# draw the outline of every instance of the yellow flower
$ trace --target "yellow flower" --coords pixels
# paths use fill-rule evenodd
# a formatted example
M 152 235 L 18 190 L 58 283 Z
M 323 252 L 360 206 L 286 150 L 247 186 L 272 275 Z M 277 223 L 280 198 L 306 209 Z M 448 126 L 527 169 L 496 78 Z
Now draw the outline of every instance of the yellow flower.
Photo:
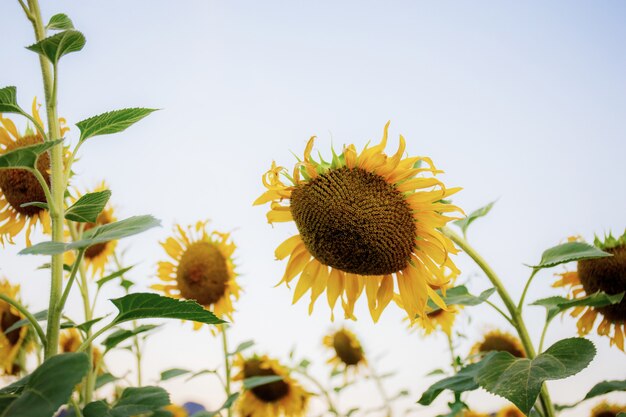
M 366 366 L 367 363 L 362 346 L 355 335 L 345 328 L 342 328 L 337 331 L 325 336 L 322 343 L 333 350 L 335 355 L 328 362 L 333 364 L 337 367 L 343 364 L 343 366 L 346 371 L 351 368 L 357 370 L 361 366 Z
M 306 410 L 310 394 L 303 389 L 289 374 L 288 370 L 277 361 L 264 356 L 255 356 L 244 360 L 241 356 L 236 359 L 234 366 L 240 370 L 233 380 L 242 380 L 253 377 L 268 376 L 279 376 L 283 379 L 243 391 L 237 401 L 236 408 L 239 415 L 246 417 L 298 417 L 303 416 Z
M 577 271 L 569 271 L 559 274 L 560 278 L 554 283 L 552 287 L 569 287 L 571 297 L 577 299 L 601 291 L 611 295 L 626 291 L 626 232 L 618 240 L 609 235 L 604 242 L 596 238 L 594 245 L 614 256 L 609 257 L 585 260 L 579 261 Z M 583 336 L 589 333 L 593 328 L 598 315 L 602 315 L 602 320 L 598 326 L 597 331 L 599 335 L 609 337 L 611 346 L 615 344 L 620 350 L 624 351 L 624 334 L 626 330 L 626 296 L 620 303 L 603 307 L 594 307 L 580 306 L 573 309 L 571 314 L 574 318 L 580 316 L 577 325 L 579 335 Z
M 514 405 L 510 404 L 502 408 L 497 412 L 496 417 L 526 417 L 526 415 Z
M 294 221 L 300 233 L 281 243 L 274 253 L 279 260 L 289 257 L 282 282 L 288 284 L 299 275 L 293 298 L 295 304 L 309 289 L 311 294 L 309 313 L 313 310 L 314 302 L 326 290 L 331 311 L 340 298 L 346 318 L 354 319 L 354 304 L 365 289 L 372 318 L 376 322 L 393 297 L 395 277 L 399 293 L 409 317 L 424 316 L 429 296 L 441 309 L 446 307 L 434 290 L 444 287 L 458 271 L 448 254 L 457 252 L 451 241 L 438 230 L 453 219 L 444 213 L 460 212 L 459 208 L 442 200 L 457 192 L 460 188 L 447 188 L 438 179 L 417 177 L 420 173 L 440 174 L 428 157 L 404 157 L 405 141 L 401 135 L 399 149 L 392 157 L 383 153 L 387 143 L 388 122 L 381 143 L 364 149 L 359 155 L 353 145 L 345 146 L 341 155 L 334 154 L 331 162 L 312 160 L 313 137 L 309 140 L 302 160 L 295 165 L 292 176 L 274 163 L 262 179 L 267 190 L 253 204 L 272 203 L 267 218 L 270 223 Z M 292 184 L 285 184 L 280 176 L 287 178 Z
M 485 333 L 482 341 L 477 343 L 471 348 L 470 355 L 475 356 L 485 354 L 492 351 L 505 351 L 518 358 L 526 358 L 526 353 L 519 339 L 509 333 L 496 330 Z
M 172 417 L 188 417 L 189 414 L 187 412 L 183 407 L 176 405 L 172 404 L 165 407 L 163 408 L 171 413 L 172 413 Z
M 603 401 L 593 408 L 591 412 L 591 417 L 615 417 L 621 412 L 626 412 L 626 406 L 622 405 L 611 404 L 605 401 Z
M 228 317 L 232 322 L 233 300 L 238 300 L 241 290 L 236 281 L 236 274 L 234 269 L 233 256 L 236 246 L 230 239 L 230 234 L 214 231 L 210 233 L 206 230 L 207 221 L 201 221 L 196 223 L 195 227 L 188 226 L 186 231 L 179 225 L 175 226 L 174 236 L 166 239 L 161 245 L 172 260 L 159 262 L 158 267 L 158 277 L 166 283 L 153 285 L 152 288 L 161 291 L 166 295 L 171 297 L 194 300 L 221 318 Z M 194 322 L 194 328 L 199 329 L 202 325 Z
M 19 367 L 15 362 L 20 352 L 24 347 L 28 332 L 29 326 L 24 326 L 19 329 L 6 333 L 7 329 L 20 320 L 24 318 L 16 309 L 4 301 L 0 299 L 0 374 L 13 375 L 19 371 Z M 15 300 L 17 300 L 19 294 L 20 286 L 18 285 L 13 286 L 5 279 L 0 280 L 0 293 L 5 295 Z
M 62 330 L 59 339 L 60 352 L 65 353 L 76 352 L 81 345 L 83 340 L 78 330 L 74 328 Z M 99 375 L 103 374 L 104 370 L 101 362 L 103 358 L 101 351 L 97 347 L 93 346 L 92 349 L 92 365 Z
M 432 322 L 432 326 L 429 326 L 424 323 L 420 316 L 416 321 L 424 330 L 425 334 L 428 335 L 434 330 L 439 329 L 449 336 L 451 336 L 454 323 L 461 307 L 459 306 L 448 306 L 449 310 L 437 309 L 433 310 L 427 313 L 428 319 Z
M 44 233 L 51 233 L 51 221 L 48 211 L 42 208 L 33 206 L 22 207 L 23 204 L 33 202 L 46 202 L 46 197 L 43 189 L 33 174 L 23 169 L 2 169 L 0 173 L 0 244 L 4 244 L 5 240 L 13 244 L 13 238 L 17 235 L 26 227 L 26 244 L 30 246 L 30 236 L 36 225 L 40 224 Z M 43 143 L 44 139 L 41 134 L 28 128 L 24 134 L 20 134 L 12 120 L 5 118 L 0 113 L 0 155 L 19 148 Z M 42 153 L 37 162 L 37 168 L 46 182 L 50 185 L 50 159 L 48 153 Z M 37 102 L 35 97 L 32 106 L 33 118 L 42 126 L 44 126 L 39 114 Z M 63 133 L 69 129 L 64 126 L 64 119 L 60 119 Z

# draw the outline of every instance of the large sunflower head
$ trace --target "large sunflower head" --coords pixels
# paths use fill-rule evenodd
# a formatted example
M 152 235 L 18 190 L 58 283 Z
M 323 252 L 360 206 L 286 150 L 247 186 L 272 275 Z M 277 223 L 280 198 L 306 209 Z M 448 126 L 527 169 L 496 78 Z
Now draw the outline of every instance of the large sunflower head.
M 334 367 L 343 366 L 346 371 L 350 369 L 357 369 L 361 366 L 367 366 L 367 361 L 362 347 L 356 336 L 346 328 L 342 328 L 324 337 L 323 344 L 334 351 L 334 356 L 328 361 L 336 366 Z
M 505 406 L 499 410 L 496 414 L 496 417 L 525 417 L 526 415 L 514 405 L 512 404 L 508 404 L 510 405 Z
M 470 352 L 470 356 L 477 357 L 477 356 L 486 354 L 493 351 L 505 351 L 518 358 L 526 358 L 526 353 L 519 339 L 509 333 L 496 330 L 488 332 L 484 335 L 483 340 L 473 345 Z
M 590 417 L 616 417 L 620 413 L 626 412 L 626 405 L 622 405 L 612 404 L 605 401 L 600 403 L 592 409 Z
M 570 289 L 570 293 L 573 298 L 581 298 L 599 291 L 612 295 L 626 291 L 626 231 L 620 238 L 614 238 L 611 234 L 602 241 L 596 237 L 594 245 L 614 256 L 578 261 L 577 271 L 570 271 L 559 274 L 560 278 L 552 285 L 556 287 L 566 287 Z M 598 326 L 597 331 L 599 335 L 609 337 L 611 345 L 615 344 L 620 350 L 624 351 L 624 334 L 626 330 L 626 297 L 619 303 L 602 307 L 591 307 L 581 306 L 574 309 L 571 314 L 575 317 L 581 316 L 577 323 L 579 335 L 587 335 L 593 328 L 598 315 L 602 315 L 602 320 Z
M 29 326 L 22 326 L 21 328 L 6 332 L 12 325 L 24 318 L 19 311 L 4 301 L 0 300 L 0 374 L 13 375 L 19 371 L 20 366 L 16 362 L 21 351 L 26 348 L 28 332 Z M 0 280 L 0 294 L 4 294 L 16 301 L 18 298 L 20 289 L 19 285 L 12 285 L 5 279 Z
M 239 415 L 246 417 L 302 417 L 306 411 L 310 394 L 303 389 L 290 375 L 288 369 L 281 365 L 277 360 L 271 359 L 264 355 L 260 356 L 255 356 L 248 358 L 238 357 L 234 364 L 239 371 L 233 379 L 242 380 L 253 377 L 280 376 L 282 379 L 244 391 L 237 401 L 236 407 Z
M 165 283 L 153 285 L 152 288 L 161 291 L 166 295 L 177 298 L 194 300 L 209 309 L 220 318 L 226 315 L 232 322 L 233 300 L 238 300 L 241 290 L 237 283 L 233 255 L 236 245 L 231 241 L 229 233 L 207 232 L 207 221 L 201 221 L 196 223 L 195 227 L 189 226 L 185 229 L 178 225 L 174 228 L 174 236 L 167 238 L 161 245 L 172 260 L 158 262 L 158 277 Z M 197 330 L 201 325 L 194 322 L 194 326 Z
M 32 173 L 22 169 L 2 169 L 0 173 L 0 244 L 4 244 L 5 240 L 13 244 L 13 238 L 26 227 L 26 242 L 30 247 L 30 235 L 36 225 L 40 224 L 45 234 L 51 232 L 51 223 L 48 211 L 40 207 L 32 206 L 22 207 L 24 203 L 39 202 L 45 202 L 46 198 L 43 188 Z M 20 148 L 39 144 L 44 141 L 42 135 L 29 127 L 22 135 L 12 120 L 5 118 L 0 113 L 0 155 Z M 44 153 L 38 157 L 37 168 L 46 182 L 50 185 L 50 159 L 48 153 Z M 38 111 L 38 105 L 35 97 L 32 107 L 33 118 L 42 126 L 44 126 Z M 64 125 L 64 119 L 60 119 L 63 133 L 68 129 Z
M 270 223 L 294 221 L 299 233 L 283 242 L 275 251 L 277 259 L 289 258 L 282 281 L 289 284 L 296 276 L 300 276 L 294 292 L 294 303 L 310 290 L 310 313 L 319 296 L 326 290 L 331 311 L 340 298 L 346 318 L 354 319 L 354 304 L 365 289 L 372 318 L 375 322 L 394 296 L 394 276 L 405 309 L 410 317 L 425 316 L 429 296 L 441 307 L 446 307 L 434 290 L 443 287 L 458 271 L 448 254 L 457 252 L 451 241 L 438 230 L 452 219 L 445 214 L 461 211 L 444 200 L 460 189 L 446 187 L 438 180 L 420 174 L 440 174 L 428 157 L 404 157 L 405 141 L 401 135 L 398 151 L 392 156 L 385 155 L 388 127 L 387 123 L 381 143 L 357 153 L 354 145 L 345 146 L 340 156 L 333 152 L 331 162 L 311 158 L 314 137 L 309 140 L 302 160 L 295 165 L 292 175 L 274 163 L 262 179 L 267 191 L 256 200 L 255 204 L 272 203 L 267 218 Z

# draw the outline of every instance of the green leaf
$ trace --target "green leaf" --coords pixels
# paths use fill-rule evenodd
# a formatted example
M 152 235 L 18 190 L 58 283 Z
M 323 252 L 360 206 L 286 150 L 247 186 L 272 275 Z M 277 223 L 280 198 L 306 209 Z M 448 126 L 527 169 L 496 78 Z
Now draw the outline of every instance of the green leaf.
M 130 330 L 120 329 L 116 331 L 111 334 L 104 340 L 103 344 L 106 348 L 107 351 L 117 346 L 122 342 L 139 334 L 147 332 L 159 327 L 158 325 L 142 325 Z
M 95 318 L 75 326 L 74 327 L 84 332 L 89 332 L 93 325 L 105 318 L 107 316 L 103 316 L 101 317 Z
M 150 293 L 133 293 L 120 298 L 111 300 L 119 311 L 118 316 L 114 319 L 113 323 L 117 324 L 128 321 L 149 318 L 167 318 L 189 320 L 207 324 L 221 324 L 226 322 L 216 317 L 213 313 L 204 309 L 204 307 L 192 300 L 181 300 Z
M 28 319 L 24 318 L 12 324 L 10 327 L 3 331 L 4 334 L 7 334 L 22 327 L 30 324 L 30 321 Z M 47 320 L 47 318 L 48 310 L 43 310 L 33 314 L 33 316 L 37 321 L 42 321 Z
M 253 340 L 249 340 L 243 342 L 239 344 L 235 350 L 229 353 L 229 357 L 237 354 L 253 346 L 254 346 L 255 342 Z
M 60 13 L 56 14 L 50 18 L 49 22 L 46 26 L 47 29 L 52 30 L 63 30 L 74 29 L 73 23 L 69 17 L 66 14 Z
M 0 413 L 2 413 L 8 408 L 11 403 L 13 403 L 18 397 L 17 395 L 9 394 L 0 394 Z
M 603 381 L 599 383 L 592 387 L 592 388 L 581 401 L 568 405 L 556 405 L 557 410 L 561 410 L 575 407 L 584 401 L 598 396 L 607 394 L 612 392 L 621 391 L 626 391 L 626 380 L 612 380 L 608 381 Z
M 243 380 L 243 388 L 248 390 L 252 389 L 256 387 L 283 380 L 282 376 L 276 375 L 271 375 L 269 376 L 256 376 L 247 378 Z
M 240 394 L 238 393 L 234 393 L 229 396 L 219 409 L 212 411 L 200 411 L 194 414 L 190 417 L 213 417 L 219 414 L 221 410 L 223 410 L 231 408 L 237 399 Z
M 507 352 L 497 352 L 487 359 L 483 360 L 484 364 L 479 370 L 476 380 L 481 387 L 494 394 L 506 398 L 518 407 L 524 414 L 528 414 L 536 401 L 544 381 L 549 380 L 563 379 L 576 374 L 588 366 L 594 357 L 596 352 L 595 348 L 591 342 L 583 338 L 570 338 L 559 341 L 532 360 L 525 358 L 517 358 Z
M 23 208 L 27 207 L 31 207 L 31 206 L 40 208 L 46 210 L 50 209 L 49 208 L 47 203 L 43 202 L 29 202 L 27 203 L 22 204 L 19 206 Z
M 475 390 L 479 387 L 475 379 L 486 360 L 495 354 L 495 351 L 485 356 L 483 360 L 477 363 L 469 365 L 463 368 L 455 375 L 443 379 L 430 386 L 422 395 L 418 402 L 420 405 L 430 405 L 445 389 L 458 393 Z
M 156 411 L 160 408 L 170 404 L 169 395 L 165 390 L 159 387 L 148 386 L 139 388 L 131 387 L 127 388 L 123 391 L 119 400 L 113 407 L 109 407 L 104 401 L 98 401 L 88 404 L 83 411 L 84 417 L 129 417 Z
M 465 218 L 452 222 L 461 229 L 464 235 L 466 235 L 468 227 L 472 223 L 479 218 L 487 215 L 490 211 L 494 205 L 496 201 L 493 201 L 485 206 L 474 211 Z
M 536 305 L 545 307 L 547 310 L 547 320 L 551 320 L 558 314 L 571 308 L 580 306 L 601 307 L 620 303 L 624 296 L 624 292 L 618 294 L 610 295 L 603 292 L 597 292 L 585 297 L 577 299 L 570 299 L 559 296 L 550 297 L 538 300 L 529 305 Z
M 35 169 L 38 157 L 42 154 L 63 141 L 62 138 L 54 141 L 48 141 L 40 144 L 18 148 L 0 155 L 0 169 Z
M 11 384 L 0 389 L 0 395 L 7 395 L 14 394 L 19 395 L 25 388 L 32 374 L 29 374 L 19 380 L 14 382 Z
M 105 284 L 110 281 L 116 278 L 123 276 L 123 275 L 134 267 L 134 264 L 133 266 L 127 267 L 119 270 L 115 272 L 96 281 L 98 288 L 100 288 Z
M 80 51 L 84 46 L 86 42 L 84 35 L 80 32 L 75 30 L 67 30 L 46 38 L 26 48 L 30 50 L 46 57 L 54 64 L 57 64 L 61 57 L 69 53 Z
M 105 373 L 101 375 L 98 375 L 97 380 L 96 378 L 95 388 L 98 389 L 112 382 L 114 382 L 118 380 L 120 378 L 118 378 L 113 375 L 109 373 Z
M 96 244 L 120 239 L 138 234 L 155 227 L 160 226 L 160 221 L 149 215 L 135 216 L 124 220 L 103 225 L 96 227 L 85 232 L 82 239 L 78 241 L 69 243 L 53 242 L 42 242 L 20 251 L 19 254 L 38 255 L 51 255 L 63 253 L 70 250 L 80 250 Z
M 543 252 L 541 260 L 539 264 L 531 267 L 535 269 L 550 268 L 560 264 L 588 259 L 602 258 L 612 256 L 610 253 L 605 252 L 594 246 L 583 242 L 569 242 L 550 248 Z
M 17 103 L 16 92 L 16 86 L 8 86 L 0 89 L 0 113 L 17 113 L 24 114 L 24 112 L 21 108 Z
M 466 286 L 462 285 L 451 288 L 446 291 L 446 296 L 444 297 L 440 289 L 437 291 L 447 305 L 459 305 L 474 306 L 485 302 L 496 290 L 495 288 L 487 289 L 477 296 L 470 294 Z M 434 312 L 441 309 L 429 299 L 429 306 Z
M 140 108 L 128 108 L 104 113 L 81 121 L 76 124 L 80 131 L 80 140 L 81 142 L 89 138 L 100 135 L 114 134 L 123 131 L 158 109 Z
M 95 223 L 99 215 L 106 205 L 111 195 L 111 190 L 104 190 L 98 192 L 88 193 L 80 197 L 72 206 L 68 208 L 65 214 L 65 218 L 71 221 L 80 222 Z
M 171 379 L 179 376 L 184 375 L 191 373 L 191 372 L 192 371 L 183 369 L 177 368 L 174 368 L 161 372 L 161 381 L 163 381 Z
M 9 405 L 0 416 L 5 417 L 28 417 L 39 416 L 43 417 L 52 416 L 63 404 L 67 403 L 75 387 L 86 375 L 89 367 L 89 361 L 86 353 L 67 353 L 54 356 L 47 360 L 32 373 L 20 396 Z

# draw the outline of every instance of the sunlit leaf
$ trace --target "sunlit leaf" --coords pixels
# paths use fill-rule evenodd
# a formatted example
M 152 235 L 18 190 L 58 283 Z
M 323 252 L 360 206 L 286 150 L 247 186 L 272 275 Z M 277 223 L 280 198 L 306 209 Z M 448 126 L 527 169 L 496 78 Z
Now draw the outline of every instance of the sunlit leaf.
M 163 381 L 191 373 L 191 371 L 189 370 L 178 368 L 174 368 L 161 372 L 161 378 L 159 378 Z
M 35 169 L 38 157 L 56 145 L 62 142 L 62 138 L 54 141 L 49 141 L 39 144 L 18 148 L 0 155 L 0 169 Z
M 76 124 L 80 131 L 80 142 L 95 136 L 111 134 L 121 132 L 150 114 L 157 110 L 146 108 L 128 108 L 104 113 L 81 121 Z
M 75 30 L 66 30 L 46 38 L 26 48 L 30 50 L 46 57 L 54 64 L 58 63 L 61 57 L 70 53 L 80 51 L 84 46 L 86 42 L 84 35 L 80 32 Z
M 0 89 L 0 113 L 18 113 L 23 114 L 24 112 L 21 108 L 17 103 L 16 92 L 16 86 L 8 86 Z
M 170 404 L 169 395 L 165 390 L 159 387 L 149 386 L 145 387 L 132 387 L 126 388 L 123 392 L 118 402 L 112 407 L 103 401 L 98 401 L 88 404 L 83 411 L 84 417 L 130 417 L 156 411 L 162 407 Z
M 462 219 L 452 222 L 461 229 L 464 235 L 466 235 L 468 227 L 476 220 L 481 217 L 483 217 L 487 215 L 495 204 L 495 201 L 494 201 L 481 208 L 476 210 L 471 213 L 466 217 Z
M 111 194 L 110 190 L 97 191 L 99 192 L 88 193 L 80 197 L 73 205 L 69 207 L 65 213 L 65 218 L 71 221 L 78 222 L 96 223 L 98 216 L 102 211 L 110 198 Z
M 60 13 L 54 15 L 50 18 L 49 22 L 46 26 L 47 29 L 52 30 L 63 30 L 74 29 L 73 23 L 69 17 L 66 14 Z
M 531 267 L 537 269 L 550 268 L 560 264 L 588 259 L 593 259 L 613 256 L 609 253 L 605 252 L 594 246 L 583 242 L 569 242 L 550 248 L 543 252 L 541 260 L 539 264 Z

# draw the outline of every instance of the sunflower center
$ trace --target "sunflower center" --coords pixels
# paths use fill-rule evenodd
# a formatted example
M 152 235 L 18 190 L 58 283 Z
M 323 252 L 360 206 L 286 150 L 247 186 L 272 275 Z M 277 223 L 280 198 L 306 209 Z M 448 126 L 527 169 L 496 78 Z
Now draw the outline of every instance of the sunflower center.
M 626 291 L 626 246 L 622 245 L 604 250 L 614 255 L 611 257 L 583 260 L 578 262 L 578 275 L 584 289 L 587 294 L 592 294 L 598 291 L 602 291 L 610 295 L 617 294 Z M 626 320 L 626 296 L 620 303 L 602 307 L 593 307 L 613 322 Z
M 85 252 L 84 256 L 88 259 L 93 259 L 102 254 L 105 250 L 108 242 L 102 242 L 93 245 L 89 247 Z M 106 211 L 102 211 L 98 216 L 95 223 L 86 223 L 84 227 L 84 231 L 92 229 L 96 227 L 111 223 L 112 219 Z
M 254 395 L 263 402 L 270 403 L 277 401 L 288 395 L 290 388 L 286 382 L 281 380 L 255 387 L 251 389 Z M 244 374 L 245 378 L 266 376 L 276 376 L 277 374 L 273 369 L 264 367 L 261 366 L 261 361 L 257 359 L 250 359 L 245 362 L 244 367 Z
M 20 329 L 16 329 L 8 333 L 5 333 L 5 330 L 9 328 L 21 319 L 19 316 L 14 314 L 9 311 L 5 311 L 4 313 L 0 313 L 1 316 L 0 321 L 0 329 L 5 335 L 11 346 L 15 346 L 19 340 L 20 334 Z
M 32 217 L 44 209 L 33 206 L 21 207 L 23 204 L 33 202 L 46 202 L 46 197 L 44 191 L 34 175 L 26 170 L 22 169 L 8 169 L 4 170 L 0 170 L 0 188 L 7 201 L 16 212 L 25 216 Z M 24 147 L 38 144 L 43 142 L 41 136 L 31 135 L 20 137 L 16 142 L 10 142 L 6 147 L 6 152 Z M 50 185 L 50 181 L 48 172 L 50 168 L 50 161 L 48 153 L 42 153 L 37 162 L 37 168 L 42 175 L 48 185 Z
M 200 241 L 190 244 L 181 257 L 177 270 L 177 284 L 182 296 L 187 299 L 194 299 L 199 303 L 206 306 L 217 302 L 224 294 L 226 290 L 226 284 L 229 278 L 228 270 L 225 258 L 216 246 L 209 242 Z
M 352 340 L 350 336 L 344 332 L 340 331 L 335 334 L 333 338 L 333 346 L 335 351 L 337 355 L 345 365 L 350 366 L 358 364 L 362 360 L 363 356 L 363 352 L 361 348 L 353 346 Z
M 303 185 L 297 186 L 292 192 L 290 209 L 304 243 L 310 253 L 322 263 L 349 273 L 364 275 L 382 275 L 391 274 L 406 268 L 415 245 L 416 233 L 412 212 L 402 193 L 399 192 L 381 176 L 361 169 L 340 168 L 330 171 Z
M 503 351 L 507 352 L 516 357 L 521 358 L 526 357 L 525 352 L 522 351 L 514 342 L 503 337 L 493 336 L 488 336 L 485 340 L 480 346 L 479 351 L 483 353 L 494 351 Z
M 432 319 L 434 319 L 443 315 L 444 314 L 444 310 L 440 309 L 437 309 L 437 310 L 427 313 L 427 316 Z
M 616 417 L 617 413 L 609 411 L 603 411 L 594 415 L 594 417 Z

